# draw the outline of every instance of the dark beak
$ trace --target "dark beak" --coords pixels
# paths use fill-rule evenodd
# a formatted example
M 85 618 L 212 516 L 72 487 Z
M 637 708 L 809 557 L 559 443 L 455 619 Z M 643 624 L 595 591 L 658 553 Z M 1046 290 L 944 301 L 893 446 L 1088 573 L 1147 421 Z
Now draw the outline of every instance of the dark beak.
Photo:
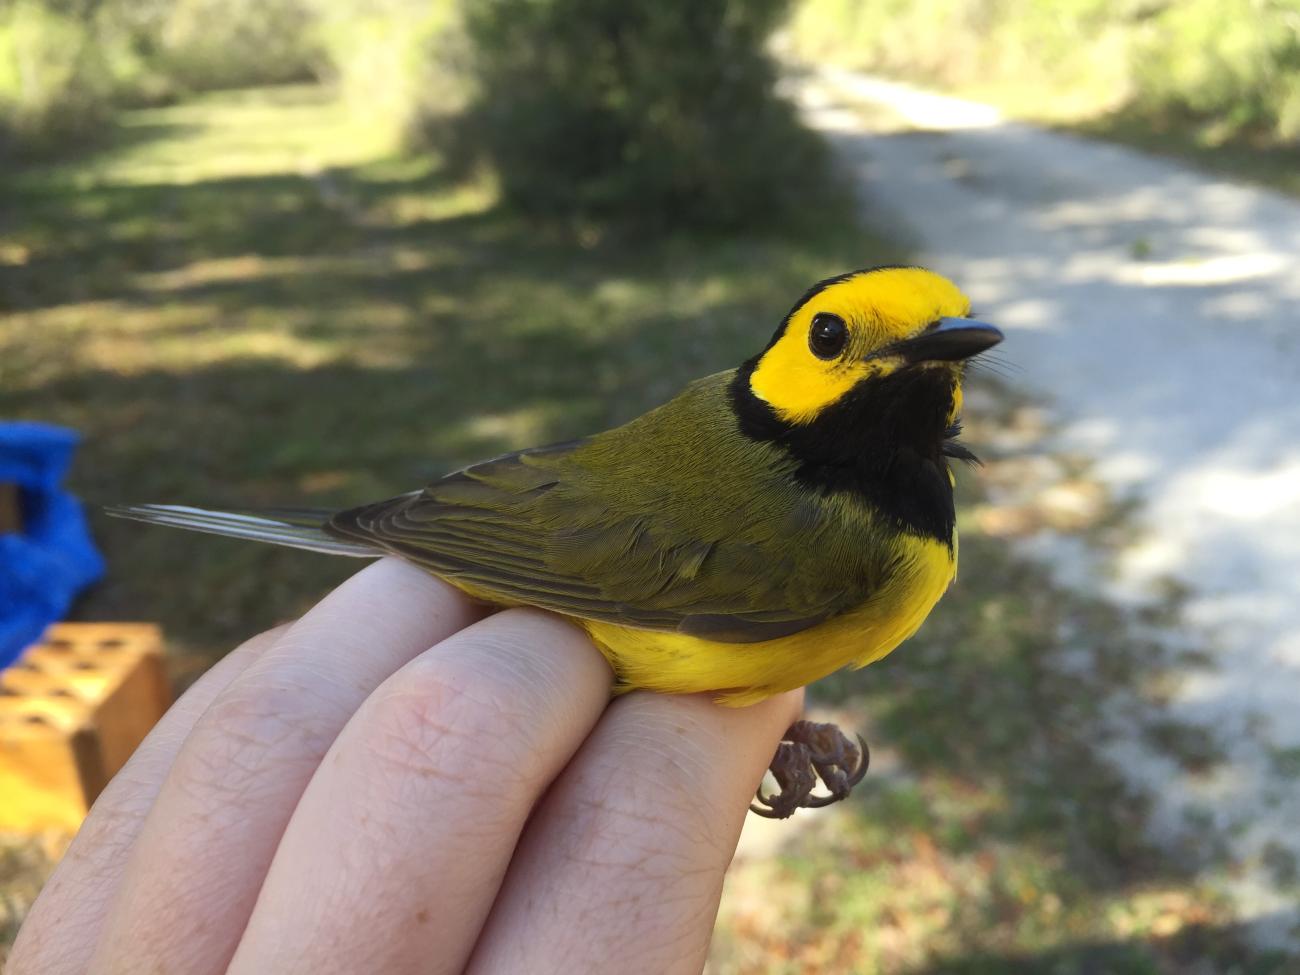
M 909 364 L 936 361 L 962 361 L 985 351 L 1002 341 L 1003 333 L 993 325 L 965 318 L 941 318 L 925 332 L 879 350 L 871 357 L 902 356 Z

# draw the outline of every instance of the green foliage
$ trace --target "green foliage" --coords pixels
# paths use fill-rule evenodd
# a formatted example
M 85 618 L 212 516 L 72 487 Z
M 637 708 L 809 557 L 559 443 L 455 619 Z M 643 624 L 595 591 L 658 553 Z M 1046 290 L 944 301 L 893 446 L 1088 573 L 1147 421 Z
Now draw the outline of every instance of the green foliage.
M 454 112 L 463 102 L 461 81 L 456 70 L 458 0 L 336 0 L 319 5 L 317 29 L 326 59 L 326 73 L 354 113 L 385 129 L 389 141 L 411 143 L 420 141 L 421 132 L 434 120 Z
M 0 6 L 0 156 L 4 155 L 5 143 L 11 142 L 37 149 L 84 135 L 102 124 L 111 111 L 113 81 L 106 50 L 97 44 L 86 20 L 30 0 L 20 0 L 12 5 Z
M 318 65 L 313 0 L 20 0 L 0 4 L 0 154 L 37 155 L 83 143 L 106 131 L 106 123 L 121 106 L 163 101 L 195 91 L 289 81 L 306 77 Z
M 786 13 L 788 0 L 715 0 L 630 4 L 615 0 L 101 0 L 0 0 L 0 132 L 27 155 L 77 145 L 109 129 L 104 123 L 121 106 L 162 103 L 194 92 L 315 77 L 330 79 L 353 114 L 393 143 L 451 145 L 453 155 L 467 165 L 486 162 L 495 170 L 507 200 L 523 210 L 581 220 L 623 218 L 643 228 L 658 224 L 734 227 L 782 221 L 820 208 L 832 186 L 824 146 L 799 123 L 794 108 L 774 93 L 779 70 L 766 49 L 767 38 Z
M 854 0 L 802 0 L 791 23 L 790 40 L 798 57 L 809 62 L 830 62 L 898 74 L 936 84 L 962 86 L 998 78 L 1038 81 L 1053 77 L 1065 84 L 1091 80 L 1115 82 L 1117 64 L 1098 56 L 1110 54 L 1114 39 L 1109 20 L 1118 6 L 1105 0 L 1001 0 L 885 0 L 867 5 Z
M 793 107 L 775 93 L 777 69 L 764 44 L 784 12 L 785 0 L 671 0 L 634 5 L 617 0 L 484 0 L 466 8 L 465 28 L 470 45 L 468 74 L 473 87 L 469 107 L 455 128 L 459 148 L 491 161 L 507 200 L 527 211 L 568 216 L 627 219 L 642 226 L 670 219 L 677 224 L 743 226 L 798 212 L 828 179 L 822 143 L 800 125 Z
M 153 0 L 152 4 L 137 1 L 120 12 L 134 11 L 138 44 L 154 70 L 163 77 L 174 94 L 302 80 L 311 77 L 318 58 L 315 42 L 314 0 Z
M 868 5 L 849 0 L 804 0 L 792 21 L 790 35 L 794 52 L 803 59 L 863 67 L 982 94 L 993 90 L 996 99 L 1041 115 L 1038 103 L 1052 102 L 1051 115 L 1074 116 L 1113 111 L 1150 119 L 1174 116 L 1202 125 L 1211 141 L 1245 138 L 1283 143 L 1300 141 L 1300 5 L 1294 0 L 1180 0 L 1176 2 L 1085 0 L 886 0 Z
M 1165 7 L 1134 44 L 1133 68 L 1139 106 L 1180 112 L 1213 122 L 1221 137 L 1237 133 L 1274 135 L 1282 140 L 1300 143 L 1300 5 L 1293 0 L 1188 0 Z

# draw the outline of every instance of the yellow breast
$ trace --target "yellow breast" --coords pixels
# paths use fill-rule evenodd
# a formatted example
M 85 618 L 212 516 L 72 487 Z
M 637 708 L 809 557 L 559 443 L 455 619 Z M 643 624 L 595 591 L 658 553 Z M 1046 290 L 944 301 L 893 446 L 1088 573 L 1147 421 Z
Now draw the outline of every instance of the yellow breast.
M 847 665 L 860 667 L 884 657 L 917 630 L 955 575 L 955 550 L 935 540 L 908 538 L 902 543 L 899 567 L 889 581 L 864 604 L 805 631 L 778 639 L 748 644 L 719 642 L 676 633 L 634 629 L 615 624 L 578 619 L 610 662 L 626 689 L 643 688 L 666 693 L 715 692 L 721 704 L 744 706 L 815 681 Z

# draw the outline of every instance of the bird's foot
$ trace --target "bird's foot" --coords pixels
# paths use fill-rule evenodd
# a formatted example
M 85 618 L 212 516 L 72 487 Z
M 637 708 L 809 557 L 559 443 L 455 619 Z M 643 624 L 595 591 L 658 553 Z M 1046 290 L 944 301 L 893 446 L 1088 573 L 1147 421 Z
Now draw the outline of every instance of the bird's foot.
M 779 788 L 775 795 L 764 795 L 761 786 L 750 810 L 760 816 L 777 819 L 789 818 L 798 808 L 820 808 L 844 799 L 867 773 L 870 757 L 868 747 L 860 735 L 855 743 L 833 724 L 799 720 L 787 730 L 769 767 Z M 829 792 L 825 795 L 814 795 L 813 791 L 819 779 Z

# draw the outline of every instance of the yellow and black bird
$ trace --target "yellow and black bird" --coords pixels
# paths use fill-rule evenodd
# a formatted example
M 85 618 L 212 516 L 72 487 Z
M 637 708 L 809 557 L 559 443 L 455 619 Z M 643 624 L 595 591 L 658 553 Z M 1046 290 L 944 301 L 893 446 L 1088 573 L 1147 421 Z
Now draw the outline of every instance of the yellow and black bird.
M 879 267 L 832 277 L 813 286 L 786 316 L 765 349 L 738 368 L 696 380 L 674 399 L 619 427 L 579 440 L 512 453 L 457 471 L 411 493 L 344 511 L 223 512 L 168 505 L 124 506 L 109 513 L 151 522 L 348 556 L 398 555 L 492 605 L 530 605 L 562 614 L 583 626 L 613 667 L 621 687 L 672 693 L 711 692 L 724 704 L 740 706 L 810 683 L 846 665 L 861 667 L 888 654 L 918 628 L 954 577 L 958 555 L 950 458 L 974 459 L 958 440 L 965 363 L 1003 338 L 997 327 L 970 319 L 970 301 L 947 279 L 918 267 Z M 778 816 L 843 797 L 865 772 L 867 755 L 831 726 L 797 723 L 772 764 L 781 791 L 761 798 L 756 811 Z M 831 795 L 810 794 L 819 775 Z

